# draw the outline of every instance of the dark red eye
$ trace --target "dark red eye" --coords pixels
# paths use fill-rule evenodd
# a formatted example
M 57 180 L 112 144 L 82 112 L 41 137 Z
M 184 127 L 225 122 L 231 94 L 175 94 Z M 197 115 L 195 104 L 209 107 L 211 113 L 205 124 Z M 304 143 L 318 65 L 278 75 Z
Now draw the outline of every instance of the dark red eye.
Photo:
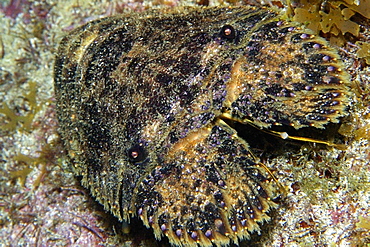
M 224 26 L 223 26 L 220 32 L 221 37 L 227 39 L 235 39 L 236 37 L 236 30 L 230 25 L 226 25 Z
M 137 144 L 128 149 L 128 156 L 130 161 L 135 162 L 140 162 L 146 159 L 148 154 L 147 153 L 147 152 L 143 146 L 142 144 Z

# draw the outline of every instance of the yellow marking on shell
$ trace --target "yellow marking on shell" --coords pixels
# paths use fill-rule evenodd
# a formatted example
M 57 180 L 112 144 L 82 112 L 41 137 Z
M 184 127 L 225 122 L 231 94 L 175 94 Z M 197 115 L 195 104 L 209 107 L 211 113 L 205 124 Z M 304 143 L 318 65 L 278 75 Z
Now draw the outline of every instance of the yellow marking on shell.
M 152 140 L 155 135 L 162 134 L 160 133 L 159 133 L 161 128 L 161 124 L 164 122 L 161 120 L 156 120 L 158 121 L 153 121 L 149 124 L 145 126 L 146 127 L 142 130 L 142 134 L 143 138 L 144 138 L 149 141 Z
M 212 61 L 212 58 L 217 57 L 219 56 L 220 50 L 222 46 L 220 44 L 214 43 L 208 43 L 204 50 L 205 51 L 201 59 L 200 64 L 208 64 L 211 59 Z
M 231 105 L 239 96 L 242 92 L 241 91 L 241 87 L 242 81 L 241 83 L 241 78 L 244 78 L 244 73 L 241 68 L 243 63 L 245 63 L 245 59 L 241 58 L 234 63 L 234 64 L 231 70 L 231 78 L 227 84 L 226 87 L 227 96 L 226 94 L 225 106 L 227 107 L 231 107 Z
M 80 63 L 82 58 L 85 53 L 88 46 L 95 40 L 98 35 L 97 33 L 90 32 L 89 35 L 86 36 L 80 39 L 82 40 L 81 44 L 78 47 L 74 53 L 74 55 L 73 59 L 78 63 Z
M 211 132 L 211 128 L 208 127 L 199 129 L 198 130 L 187 135 L 188 136 L 182 139 L 174 145 L 172 149 L 171 148 L 171 153 L 174 154 L 180 151 L 188 151 L 189 148 L 193 148 L 197 143 L 199 143 L 209 136 L 210 132 Z

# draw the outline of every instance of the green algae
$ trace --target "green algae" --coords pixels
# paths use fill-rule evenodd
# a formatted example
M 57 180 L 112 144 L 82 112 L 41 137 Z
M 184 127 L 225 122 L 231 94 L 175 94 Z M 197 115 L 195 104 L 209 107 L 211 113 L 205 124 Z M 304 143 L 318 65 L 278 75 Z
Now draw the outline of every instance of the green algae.
M 23 115 L 18 114 L 15 110 L 10 108 L 6 102 L 1 103 L 4 105 L 0 109 L 0 114 L 5 115 L 5 123 L 0 126 L 1 130 L 13 132 L 18 128 L 25 131 L 30 132 L 32 129 L 32 124 L 34 120 L 36 114 L 41 110 L 42 104 L 38 104 L 37 99 L 36 101 L 37 89 L 36 82 L 31 81 L 29 84 L 30 89 L 28 93 L 23 94 L 22 96 L 29 106 L 26 113 Z

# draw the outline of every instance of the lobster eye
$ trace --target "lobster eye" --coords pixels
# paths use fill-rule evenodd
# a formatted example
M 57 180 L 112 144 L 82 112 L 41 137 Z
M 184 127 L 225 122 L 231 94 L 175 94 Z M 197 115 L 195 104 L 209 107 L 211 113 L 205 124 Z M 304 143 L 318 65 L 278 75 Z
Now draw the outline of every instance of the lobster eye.
M 136 162 L 140 162 L 146 159 L 148 155 L 146 150 L 145 149 L 142 144 L 137 144 L 128 149 L 127 153 L 130 161 L 136 163 Z
M 220 36 L 223 38 L 231 40 L 236 38 L 236 30 L 230 25 L 226 25 L 222 27 L 220 32 Z

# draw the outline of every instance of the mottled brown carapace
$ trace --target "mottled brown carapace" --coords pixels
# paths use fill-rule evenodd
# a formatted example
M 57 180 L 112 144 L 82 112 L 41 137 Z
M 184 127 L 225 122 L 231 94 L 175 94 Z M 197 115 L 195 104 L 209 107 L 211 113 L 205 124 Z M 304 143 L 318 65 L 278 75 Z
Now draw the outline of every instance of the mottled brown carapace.
M 348 104 L 348 78 L 336 52 L 324 40 L 295 24 L 282 20 L 277 13 L 267 9 L 236 7 L 232 8 L 181 8 L 162 14 L 156 12 L 110 17 L 91 22 L 73 31 L 62 40 L 55 64 L 55 86 L 61 135 L 76 173 L 82 176 L 82 182 L 105 208 L 121 220 L 136 216 L 140 217 L 146 226 L 152 228 L 157 238 L 167 236 L 171 244 L 181 246 L 224 246 L 248 237 L 251 232 L 260 230 L 260 223 L 269 219 L 267 212 L 276 205 L 271 200 L 278 192 L 267 172 L 260 166 L 248 149 L 248 145 L 227 122 L 252 123 L 262 128 L 278 125 L 293 126 L 297 129 L 309 126 L 321 128 L 345 115 Z

